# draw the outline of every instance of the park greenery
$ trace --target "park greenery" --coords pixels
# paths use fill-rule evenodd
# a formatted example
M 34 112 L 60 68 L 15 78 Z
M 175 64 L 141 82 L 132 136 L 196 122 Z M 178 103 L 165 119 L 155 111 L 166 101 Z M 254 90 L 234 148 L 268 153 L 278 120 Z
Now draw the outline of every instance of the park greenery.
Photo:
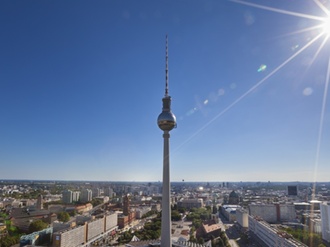
M 4 213 L 1 213 L 0 216 L 3 219 L 5 219 L 4 222 L 6 226 L 6 228 L 7 234 L 4 234 L 2 237 L 0 232 L 1 239 L 0 237 L 0 246 L 3 247 L 9 247 L 18 243 L 19 243 L 20 236 L 22 235 L 18 228 L 14 227 L 11 223 L 11 221 L 7 219 L 8 217 L 9 216 Z
M 48 227 L 48 224 L 44 222 L 41 220 L 37 220 L 33 222 L 29 225 L 29 233 L 34 233 L 32 232 L 40 231 Z
M 91 202 L 90 202 L 93 206 L 94 207 L 95 207 L 103 203 L 103 199 L 101 198 L 93 198 Z
M 134 232 L 130 229 L 131 230 L 124 232 L 118 239 L 119 244 L 124 244 L 130 242 L 134 235 L 141 240 L 148 240 L 157 239 L 160 237 L 161 231 L 161 218 L 159 213 L 158 216 L 150 221 L 146 222 L 143 229 Z
M 211 209 L 209 208 L 192 208 L 189 213 L 186 217 L 188 221 L 192 221 L 192 225 L 196 228 L 195 229 L 199 228 L 202 224 L 203 221 L 210 219 L 211 213 Z
M 13 236 L 7 235 L 0 238 L 0 246 L 3 247 L 10 247 L 19 243 L 20 236 L 19 235 Z

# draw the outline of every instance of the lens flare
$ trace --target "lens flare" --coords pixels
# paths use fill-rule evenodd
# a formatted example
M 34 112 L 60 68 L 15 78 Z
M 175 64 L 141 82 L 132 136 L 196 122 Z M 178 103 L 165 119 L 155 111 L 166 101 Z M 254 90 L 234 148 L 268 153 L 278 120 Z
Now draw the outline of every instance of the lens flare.
M 260 65 L 260 66 L 257 71 L 258 72 L 262 72 L 266 70 L 267 66 L 264 64 Z

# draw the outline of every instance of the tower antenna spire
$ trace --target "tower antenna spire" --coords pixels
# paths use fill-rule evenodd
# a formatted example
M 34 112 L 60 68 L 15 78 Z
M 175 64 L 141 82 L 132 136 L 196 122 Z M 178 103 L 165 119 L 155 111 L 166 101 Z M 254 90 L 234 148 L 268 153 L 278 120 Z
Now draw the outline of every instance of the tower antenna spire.
M 168 36 L 166 33 L 166 63 L 165 74 L 166 78 L 165 79 L 165 97 L 169 96 L 168 95 Z

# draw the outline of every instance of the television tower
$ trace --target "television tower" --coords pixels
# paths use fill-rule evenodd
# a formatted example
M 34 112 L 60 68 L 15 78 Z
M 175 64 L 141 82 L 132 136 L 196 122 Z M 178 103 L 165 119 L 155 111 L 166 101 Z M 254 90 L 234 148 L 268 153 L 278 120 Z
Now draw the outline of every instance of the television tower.
M 168 94 L 168 39 L 166 34 L 166 51 L 165 86 L 165 95 L 162 100 L 163 104 L 162 112 L 158 117 L 157 122 L 160 129 L 163 130 L 164 145 L 163 156 L 163 177 L 162 200 L 162 207 L 161 230 L 161 247 L 172 247 L 171 236 L 171 217 L 170 194 L 170 174 L 169 151 L 169 140 L 170 136 L 169 132 L 176 126 L 176 119 L 175 115 L 171 111 L 171 98 Z

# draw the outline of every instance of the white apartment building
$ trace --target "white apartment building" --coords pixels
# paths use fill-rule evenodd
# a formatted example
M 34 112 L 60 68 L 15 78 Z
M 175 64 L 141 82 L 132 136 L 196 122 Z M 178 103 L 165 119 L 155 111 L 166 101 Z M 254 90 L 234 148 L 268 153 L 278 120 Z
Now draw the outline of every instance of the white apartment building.
M 110 234 L 118 228 L 118 222 L 117 213 L 113 212 L 109 214 L 105 214 L 102 218 L 93 219 L 93 217 L 82 217 L 84 216 L 77 217 L 77 223 L 82 224 L 72 228 L 68 228 L 64 226 L 65 229 L 53 233 L 53 247 L 82 247 L 91 246 L 91 243 L 100 237 Z
M 328 242 L 330 242 L 330 202 L 323 202 L 320 206 L 321 212 L 322 230 L 322 239 Z
M 80 191 L 73 191 L 72 194 L 72 201 L 75 202 L 79 201 L 80 197 Z
M 276 247 L 307 247 L 307 245 L 295 240 L 288 234 L 284 232 L 278 230 L 267 223 L 260 218 L 248 215 L 249 221 L 249 231 L 250 231 L 260 240 L 267 246 Z
M 239 225 L 244 228 L 248 228 L 248 212 L 242 208 L 238 208 L 236 211 L 236 220 Z
M 83 189 L 81 193 L 81 201 L 83 202 L 87 202 L 92 200 L 92 190 L 88 189 Z

